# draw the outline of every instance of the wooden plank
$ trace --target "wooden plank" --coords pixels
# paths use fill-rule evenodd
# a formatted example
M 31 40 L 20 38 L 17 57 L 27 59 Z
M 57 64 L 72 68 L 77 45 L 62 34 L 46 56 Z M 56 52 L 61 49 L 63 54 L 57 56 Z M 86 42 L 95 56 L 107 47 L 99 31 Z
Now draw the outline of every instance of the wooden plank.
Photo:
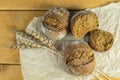
M 22 73 L 21 74 L 21 69 L 20 65 L 0 65 L 0 80 L 23 80 Z
M 28 24 L 32 19 L 32 18 L 36 16 L 40 16 L 44 14 L 44 11 L 0 11 L 0 29 L 1 27 L 0 32 L 0 63 L 4 64 L 8 63 L 6 64 L 18 64 L 20 63 L 18 49 L 9 49 L 8 46 L 13 43 L 13 40 L 15 40 L 15 35 L 12 30 L 15 29 L 19 29 L 24 30 Z
M 98 0 L 100 1 L 96 0 L 63 0 L 65 1 L 61 0 L 51 0 L 53 1 L 49 0 L 11 0 L 13 1 L 9 0 L 0 0 L 0 10 L 47 10 L 52 7 L 55 6 L 60 6 L 64 7 L 68 9 L 75 10 L 73 9 L 77 10 L 75 9 L 81 9 L 91 7 L 96 7 L 101 6 L 105 4 L 107 4 L 111 2 L 115 2 L 120 1 L 120 0 Z
M 21 70 L 21 66 L 19 65 L 0 65 L 0 80 L 23 80 L 23 78 Z M 110 77 L 111 79 L 112 80 L 120 80 L 119 78 L 114 78 Z M 103 78 L 102 75 L 101 78 Z M 96 80 L 95 78 L 94 80 Z M 104 80 L 106 80 L 105 78 Z

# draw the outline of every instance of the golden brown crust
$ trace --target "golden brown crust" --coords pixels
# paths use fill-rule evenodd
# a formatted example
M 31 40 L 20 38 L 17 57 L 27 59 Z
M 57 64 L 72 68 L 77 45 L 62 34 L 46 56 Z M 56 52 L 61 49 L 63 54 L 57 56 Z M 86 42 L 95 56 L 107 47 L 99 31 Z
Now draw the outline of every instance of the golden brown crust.
M 90 31 L 91 31 L 98 28 L 99 24 L 97 15 L 91 11 L 85 10 L 86 11 L 81 11 L 77 13 L 77 14 L 72 17 L 71 24 L 71 29 L 73 34 L 76 38 L 80 38 L 84 36 L 84 35 Z
M 104 31 L 100 30 L 96 29 L 98 30 L 94 30 L 90 32 L 89 43 L 91 47 L 92 48 L 97 51 L 101 52 L 109 50 L 112 46 L 114 41 L 113 36 L 111 33 Z
M 44 24 L 47 28 L 51 30 L 58 31 L 66 29 L 68 26 L 68 19 L 69 13 L 66 9 L 58 7 L 54 7 L 47 12 L 46 13 L 44 16 Z
M 74 73 L 82 75 L 87 75 L 91 73 L 94 69 L 95 66 L 94 61 L 94 53 L 93 55 L 92 50 L 87 44 L 83 43 L 78 43 L 80 44 L 76 44 L 68 46 L 67 47 L 65 50 L 65 59 L 66 63 L 68 66 Z

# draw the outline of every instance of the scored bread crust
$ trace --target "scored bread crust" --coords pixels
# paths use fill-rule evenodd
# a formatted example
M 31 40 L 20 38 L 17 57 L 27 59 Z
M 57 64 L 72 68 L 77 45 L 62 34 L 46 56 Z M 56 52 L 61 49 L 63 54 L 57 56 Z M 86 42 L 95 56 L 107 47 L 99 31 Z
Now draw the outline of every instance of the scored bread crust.
M 80 43 L 78 44 L 68 45 L 65 49 L 65 59 L 66 63 L 71 70 L 72 71 L 77 74 L 82 75 L 87 75 L 92 73 L 95 67 L 95 64 L 94 55 L 91 48 L 86 44 L 84 43 Z
M 94 58 L 92 61 L 85 65 L 81 66 L 76 66 L 78 67 L 74 66 L 69 66 L 70 69 L 75 73 L 79 75 L 87 75 L 92 74 L 93 70 L 94 72 L 95 66 L 96 64 Z
M 68 23 L 69 13 L 65 8 L 58 7 L 54 7 L 50 9 L 45 13 L 44 17 L 44 21 L 43 22 L 46 28 L 47 28 L 54 31 L 60 31 L 66 29 L 68 27 Z

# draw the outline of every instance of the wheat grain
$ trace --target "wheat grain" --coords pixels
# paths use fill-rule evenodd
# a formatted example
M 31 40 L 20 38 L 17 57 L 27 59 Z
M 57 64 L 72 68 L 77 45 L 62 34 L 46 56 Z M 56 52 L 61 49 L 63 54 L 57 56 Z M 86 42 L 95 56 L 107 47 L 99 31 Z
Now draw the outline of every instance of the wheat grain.
M 8 47 L 12 49 L 20 48 L 25 49 L 26 47 L 26 45 L 24 44 L 14 44 Z
M 14 44 L 10 46 L 8 47 L 10 48 L 14 48 L 12 49 L 19 48 L 25 49 L 28 48 L 42 48 L 46 47 L 40 44 L 34 43 L 32 43 L 28 42 L 21 39 L 21 40 L 18 41 L 22 41 L 18 44 Z
M 48 43 L 51 43 L 47 40 L 44 40 L 43 43 L 48 45 Z
M 23 31 L 19 30 L 14 30 L 15 33 L 21 36 L 30 40 L 37 41 L 34 37 L 30 35 Z
M 35 47 L 37 45 L 42 45 L 40 43 L 36 42 L 32 42 L 21 39 L 18 39 L 18 42 L 22 44 L 33 46 Z

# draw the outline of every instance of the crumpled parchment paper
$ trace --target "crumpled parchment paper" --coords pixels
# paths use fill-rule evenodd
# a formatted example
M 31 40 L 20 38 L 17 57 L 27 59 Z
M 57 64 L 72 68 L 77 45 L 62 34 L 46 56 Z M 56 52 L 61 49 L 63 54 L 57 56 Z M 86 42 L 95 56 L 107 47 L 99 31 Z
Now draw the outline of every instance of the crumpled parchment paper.
M 22 68 L 22 72 L 24 80 L 90 80 L 95 77 L 92 76 L 98 74 L 95 72 L 92 74 L 88 76 L 78 76 L 72 73 L 68 70 L 67 71 L 67 66 L 66 66 L 64 61 L 59 57 L 47 49 L 43 49 L 42 48 L 38 49 L 19 49 L 20 55 L 20 59 Z M 105 31 L 107 31 L 113 34 L 114 36 L 114 43 L 112 47 L 109 51 L 103 52 L 102 53 L 96 52 L 94 50 L 95 55 L 96 65 L 96 69 L 98 69 L 104 73 L 110 76 L 115 77 L 120 77 L 120 2 L 116 3 L 112 3 L 108 5 L 101 7 L 90 9 L 88 9 L 96 13 L 99 18 L 99 22 L 100 24 L 99 28 Z M 29 29 L 34 30 L 34 27 L 40 26 L 40 25 L 39 21 L 40 17 L 35 17 L 30 23 L 27 27 L 26 32 L 28 28 Z

